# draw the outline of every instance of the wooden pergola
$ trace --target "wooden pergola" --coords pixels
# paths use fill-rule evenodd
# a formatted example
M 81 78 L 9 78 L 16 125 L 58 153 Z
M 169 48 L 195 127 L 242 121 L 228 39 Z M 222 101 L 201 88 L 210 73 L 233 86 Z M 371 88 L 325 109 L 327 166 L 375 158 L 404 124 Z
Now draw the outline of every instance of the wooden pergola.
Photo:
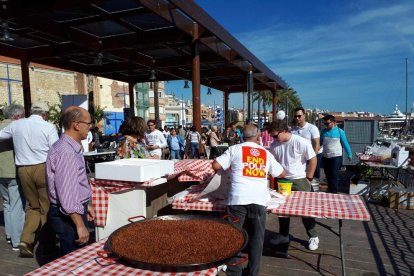
M 125 82 L 129 84 L 130 107 L 134 105 L 134 93 L 133 88 L 136 83 L 154 81 L 151 77 L 155 75 L 156 81 L 185 80 L 192 80 L 193 121 L 197 129 L 201 129 L 200 84 L 222 91 L 225 99 L 225 115 L 228 110 L 228 98 L 230 93 L 260 91 L 269 90 L 273 91 L 273 117 L 276 113 L 277 95 L 276 91 L 287 87 L 286 83 L 249 51 L 236 39 L 194 2 L 189 0 L 3 0 L 0 9 L 1 28 L 0 43 L 0 55 L 21 59 L 24 100 L 26 111 L 30 110 L 31 100 L 29 65 L 32 62 Z M 252 115 L 251 103 L 249 99 L 248 114 Z

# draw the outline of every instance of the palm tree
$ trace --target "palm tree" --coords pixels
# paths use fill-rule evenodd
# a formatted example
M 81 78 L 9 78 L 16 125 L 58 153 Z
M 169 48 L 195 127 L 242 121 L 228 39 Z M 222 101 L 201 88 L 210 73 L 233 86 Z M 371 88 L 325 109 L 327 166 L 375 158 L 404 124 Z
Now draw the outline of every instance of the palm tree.
M 273 95 L 272 91 L 268 90 L 264 90 L 266 91 L 262 91 L 261 93 L 263 108 L 264 116 L 264 122 L 268 121 L 267 120 L 267 107 L 272 106 L 273 104 Z
M 288 118 L 293 118 L 293 110 L 298 107 L 302 106 L 301 100 L 294 89 L 290 87 L 289 87 L 285 89 L 276 90 L 279 98 L 278 109 L 285 109 L 284 104 L 285 106 L 286 99 L 287 97 L 288 101 Z
M 257 113 L 258 117 L 258 124 L 260 124 L 260 105 L 261 95 L 261 91 L 253 91 L 253 102 L 255 102 L 256 101 L 258 105 L 258 109 Z

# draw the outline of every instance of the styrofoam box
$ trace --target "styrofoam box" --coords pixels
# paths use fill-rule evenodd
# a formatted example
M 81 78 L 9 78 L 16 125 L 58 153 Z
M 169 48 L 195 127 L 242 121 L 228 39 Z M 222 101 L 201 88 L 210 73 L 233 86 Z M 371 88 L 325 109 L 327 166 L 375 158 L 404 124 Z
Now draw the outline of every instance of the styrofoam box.
M 133 162 L 140 162 L 140 160 L 145 160 L 145 162 L 153 163 L 157 163 L 160 164 L 160 172 L 161 176 L 163 176 L 171 174 L 174 172 L 174 160 L 167 160 L 149 159 L 128 159 L 131 160 Z
M 144 182 L 154 178 L 159 178 L 174 171 L 174 162 L 170 160 L 171 164 L 162 161 L 170 161 L 168 160 L 161 160 L 139 159 L 124 159 L 108 162 L 104 162 L 95 164 L 95 178 L 101 179 L 127 181 Z

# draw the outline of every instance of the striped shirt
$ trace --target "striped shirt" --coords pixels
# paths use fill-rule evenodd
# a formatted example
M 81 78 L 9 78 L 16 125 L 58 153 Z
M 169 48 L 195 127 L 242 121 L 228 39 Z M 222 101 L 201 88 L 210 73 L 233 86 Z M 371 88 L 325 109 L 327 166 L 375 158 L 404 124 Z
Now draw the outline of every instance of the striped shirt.
M 57 204 L 62 212 L 68 215 L 74 213 L 83 214 L 85 210 L 84 211 L 83 203 L 87 202 L 91 196 L 91 190 L 86 173 L 85 162 L 82 152 L 82 145 L 67 135 L 63 134 L 59 140 L 51 147 L 46 163 L 47 182 L 50 202 L 53 204 Z

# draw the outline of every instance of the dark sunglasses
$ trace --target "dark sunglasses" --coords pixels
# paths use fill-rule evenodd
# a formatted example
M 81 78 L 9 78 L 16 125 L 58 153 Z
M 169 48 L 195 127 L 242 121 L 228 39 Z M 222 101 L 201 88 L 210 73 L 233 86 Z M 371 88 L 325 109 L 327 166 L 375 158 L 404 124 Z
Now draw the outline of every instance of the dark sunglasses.
M 294 118 L 301 118 L 303 116 L 301 115 L 294 115 Z
M 329 126 L 332 122 L 325 122 L 324 124 L 325 126 Z

